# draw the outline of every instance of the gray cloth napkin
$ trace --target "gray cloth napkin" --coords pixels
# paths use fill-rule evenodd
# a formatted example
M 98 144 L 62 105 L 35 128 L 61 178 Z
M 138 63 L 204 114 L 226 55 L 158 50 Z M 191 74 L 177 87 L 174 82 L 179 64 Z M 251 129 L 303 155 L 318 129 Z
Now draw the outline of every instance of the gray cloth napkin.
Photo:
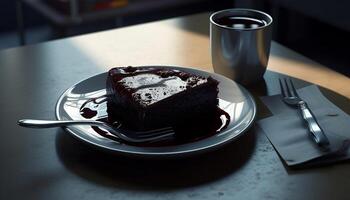
M 261 99 L 273 114 L 273 116 L 260 120 L 258 123 L 267 136 L 271 143 L 288 166 L 307 165 L 317 165 L 331 163 L 338 161 L 345 160 L 350 158 L 350 116 L 345 113 L 326 98 L 315 85 L 300 88 L 298 92 L 302 99 L 306 101 L 315 115 L 317 120 L 330 141 L 330 149 L 323 149 L 317 146 L 310 137 L 308 130 L 300 114 L 300 111 L 285 104 L 282 100 L 280 95 L 262 97 Z

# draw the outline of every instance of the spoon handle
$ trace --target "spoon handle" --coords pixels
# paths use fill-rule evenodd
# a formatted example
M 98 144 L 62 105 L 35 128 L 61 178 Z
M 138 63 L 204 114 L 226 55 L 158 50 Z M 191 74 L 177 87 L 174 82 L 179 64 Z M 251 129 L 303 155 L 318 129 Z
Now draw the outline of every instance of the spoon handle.
M 103 122 L 101 122 L 93 120 L 43 120 L 27 119 L 23 119 L 18 121 L 18 125 L 23 126 L 21 127 L 38 128 L 49 128 L 66 126 L 75 125 L 101 125 L 99 126 L 103 125 Z

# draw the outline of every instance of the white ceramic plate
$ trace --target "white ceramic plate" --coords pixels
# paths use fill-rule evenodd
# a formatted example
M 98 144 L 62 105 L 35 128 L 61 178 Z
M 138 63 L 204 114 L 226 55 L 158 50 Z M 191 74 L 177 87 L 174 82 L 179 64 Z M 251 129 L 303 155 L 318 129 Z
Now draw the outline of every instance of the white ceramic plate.
M 231 80 L 223 76 L 216 74 L 189 68 L 175 67 L 164 67 L 167 68 L 176 69 L 206 77 L 211 76 L 219 81 L 219 107 L 230 115 L 231 120 L 227 127 L 214 135 L 197 141 L 179 145 L 164 146 L 158 147 L 143 147 L 120 143 L 104 137 L 95 132 L 90 126 L 78 126 L 65 128 L 65 130 L 80 140 L 97 147 L 114 152 L 133 156 L 152 157 L 161 157 L 182 156 L 212 150 L 224 144 L 236 139 L 246 131 L 250 127 L 254 120 L 256 115 L 256 105 L 252 96 L 245 88 Z M 107 73 L 102 73 L 81 81 L 65 91 L 59 99 L 56 106 L 56 116 L 58 120 L 75 120 L 84 119 L 80 114 L 80 109 L 83 103 L 89 99 L 105 94 L 105 88 Z

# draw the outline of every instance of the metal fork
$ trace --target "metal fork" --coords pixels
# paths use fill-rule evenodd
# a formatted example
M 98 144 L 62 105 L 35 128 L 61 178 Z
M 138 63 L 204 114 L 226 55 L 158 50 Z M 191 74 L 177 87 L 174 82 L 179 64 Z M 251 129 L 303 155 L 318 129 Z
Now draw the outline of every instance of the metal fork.
M 18 125 L 23 127 L 36 128 L 42 128 L 63 127 L 68 126 L 85 125 L 96 126 L 104 129 L 108 131 L 112 134 L 125 141 L 135 143 L 149 142 L 153 142 L 158 141 L 171 136 L 175 134 L 173 128 L 169 127 L 147 131 L 143 131 L 133 132 L 129 131 L 127 132 L 123 130 L 122 132 L 119 128 L 121 125 L 113 126 L 101 121 L 91 120 L 65 120 L 67 121 L 59 120 L 41 120 L 27 119 L 23 119 L 18 121 Z
M 300 109 L 302 116 L 308 127 L 310 134 L 311 132 L 311 138 L 320 146 L 324 146 L 322 147 L 329 145 L 329 141 L 322 129 L 319 125 L 315 117 L 315 116 L 309 108 L 306 102 L 302 100 L 299 96 L 291 79 L 289 79 L 289 85 L 287 79 L 285 78 L 283 82 L 280 78 L 279 81 L 280 86 L 281 90 L 281 93 L 283 97 L 283 101 L 287 104 Z

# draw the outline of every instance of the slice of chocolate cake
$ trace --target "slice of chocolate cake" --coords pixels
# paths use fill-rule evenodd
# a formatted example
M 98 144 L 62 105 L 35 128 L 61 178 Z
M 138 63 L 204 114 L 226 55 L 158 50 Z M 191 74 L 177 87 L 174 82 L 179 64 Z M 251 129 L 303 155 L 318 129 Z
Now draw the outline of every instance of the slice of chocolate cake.
M 212 115 L 217 110 L 218 98 L 218 81 L 210 77 L 203 77 L 178 70 L 158 67 L 127 67 L 123 68 L 113 68 L 108 72 L 107 85 L 107 91 L 109 98 L 107 105 L 107 109 L 109 120 L 121 122 L 123 126 L 135 130 L 146 130 L 168 126 L 186 125 L 195 119 Z

